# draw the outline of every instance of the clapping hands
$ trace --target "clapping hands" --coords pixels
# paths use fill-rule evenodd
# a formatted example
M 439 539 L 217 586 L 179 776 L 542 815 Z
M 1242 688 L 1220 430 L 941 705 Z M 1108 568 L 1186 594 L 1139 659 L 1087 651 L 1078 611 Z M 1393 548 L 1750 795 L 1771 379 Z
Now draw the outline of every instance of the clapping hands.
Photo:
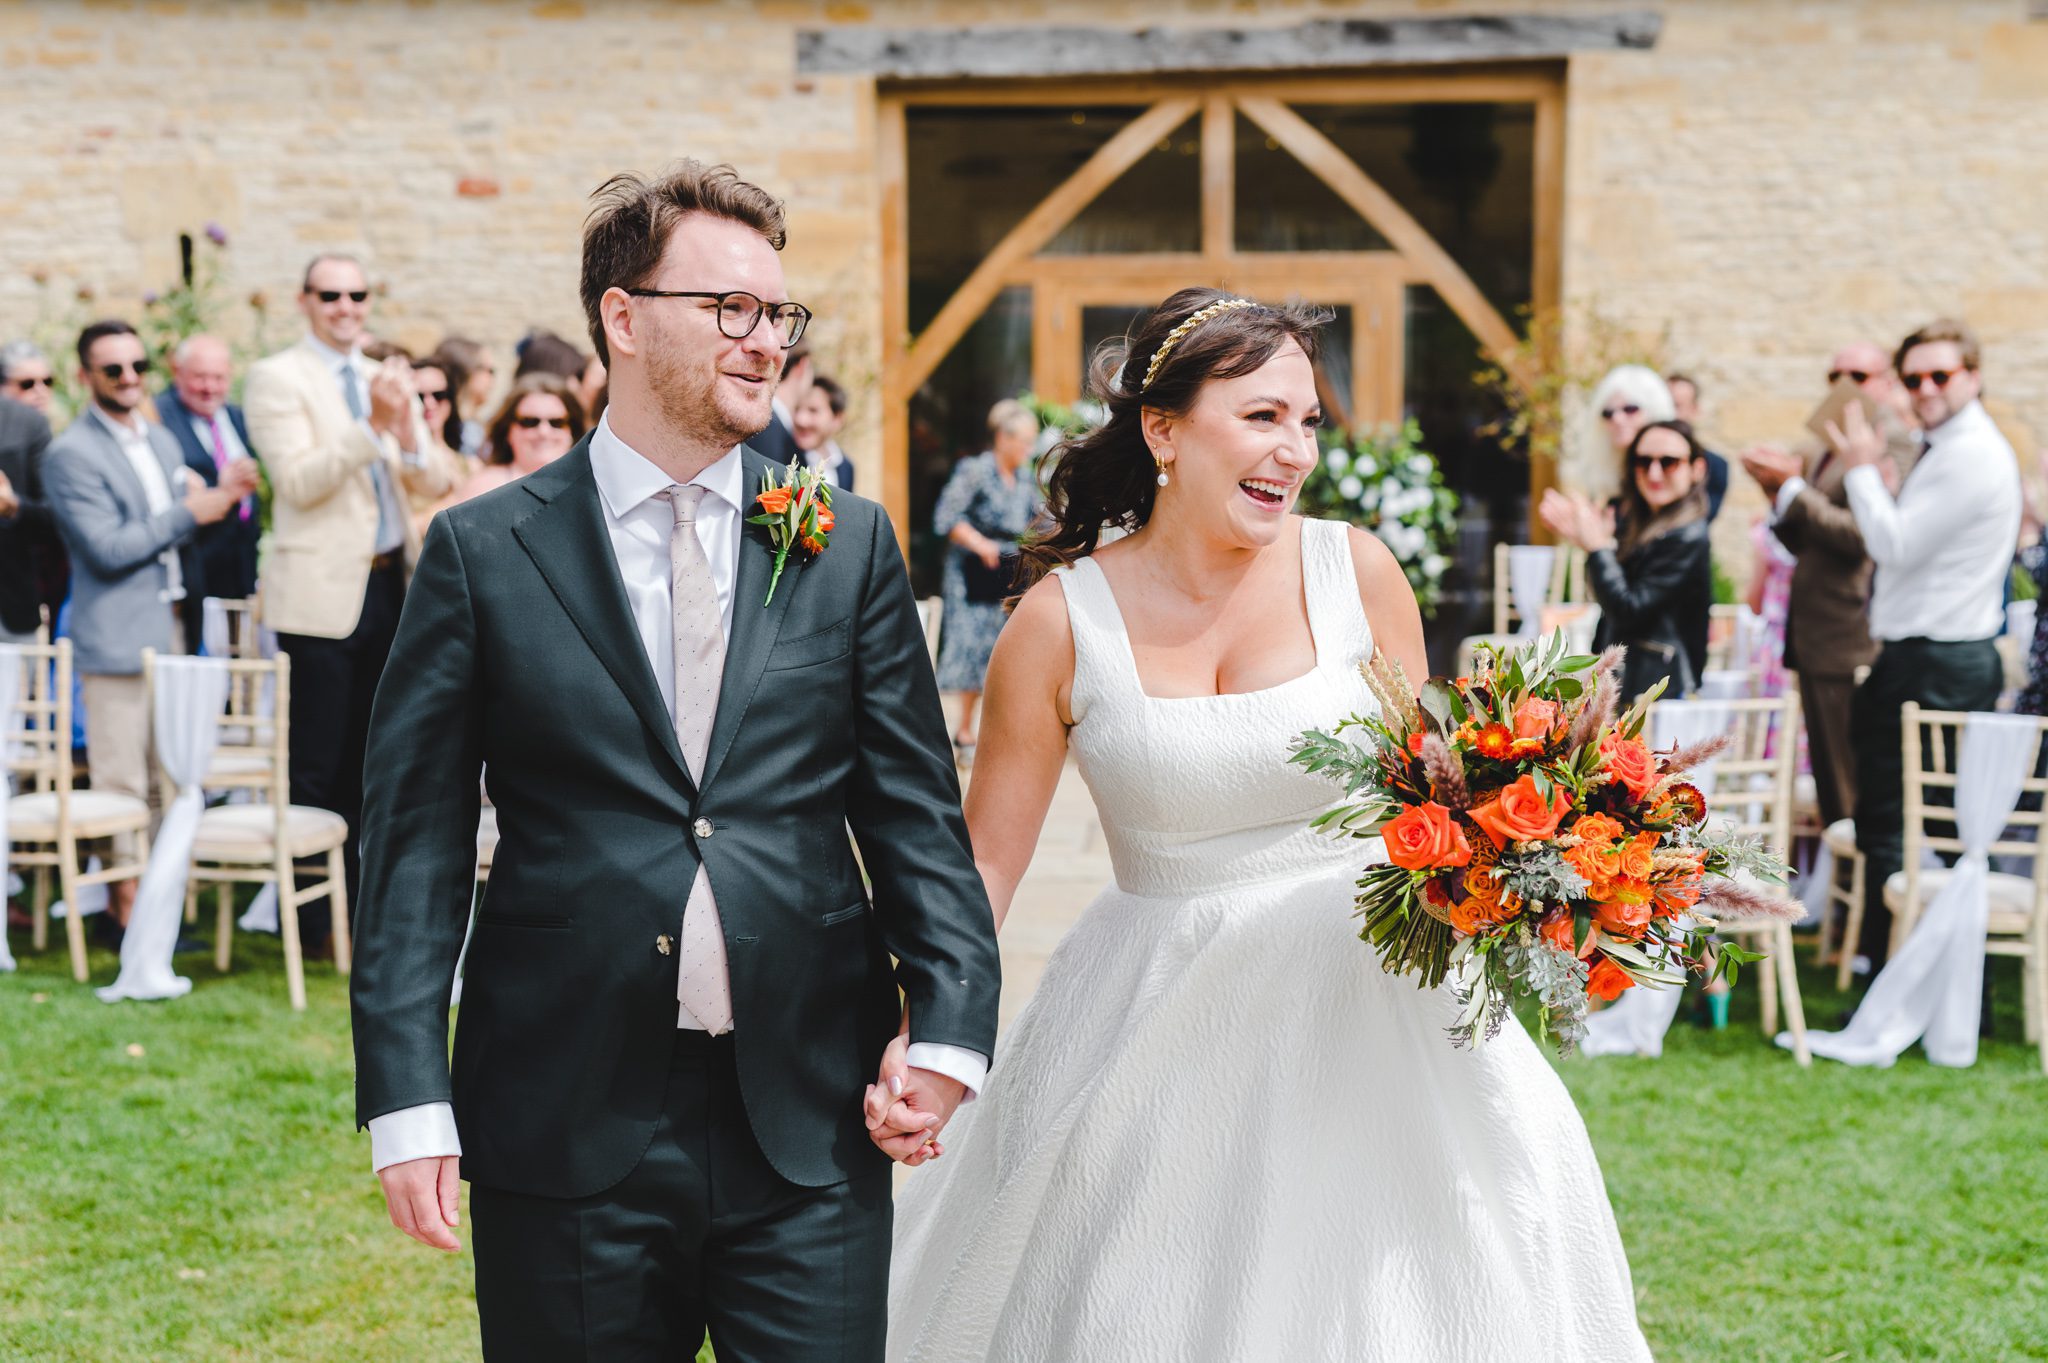
M 893 1160 L 914 1168 L 945 1153 L 938 1137 L 966 1094 L 962 1084 L 936 1072 L 908 1066 L 908 1032 L 900 1033 L 885 1050 L 876 1084 L 868 1086 L 864 1100 L 864 1116 L 872 1141 Z
M 1555 534 L 1589 553 L 1612 548 L 1615 542 L 1615 514 L 1612 507 L 1597 505 L 1581 494 L 1552 488 L 1545 491 L 1539 506 L 1539 513 L 1543 521 Z

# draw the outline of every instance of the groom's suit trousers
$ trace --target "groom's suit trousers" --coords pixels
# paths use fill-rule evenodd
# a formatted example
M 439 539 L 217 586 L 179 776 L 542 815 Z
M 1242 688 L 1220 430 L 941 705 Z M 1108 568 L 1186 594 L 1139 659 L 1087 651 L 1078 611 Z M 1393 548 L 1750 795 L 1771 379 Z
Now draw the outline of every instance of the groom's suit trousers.
M 720 1363 L 789 1363 L 795 1359 L 877 1363 L 883 1357 L 892 1213 L 888 1167 L 822 1189 L 791 1184 L 773 1170 L 755 1142 L 738 1092 L 731 1037 L 679 1029 L 663 1109 L 645 1156 L 620 1184 L 590 1197 L 555 1199 L 471 1186 L 471 1208 L 479 1312 L 486 1363 L 672 1363 L 693 1358 L 708 1328 Z

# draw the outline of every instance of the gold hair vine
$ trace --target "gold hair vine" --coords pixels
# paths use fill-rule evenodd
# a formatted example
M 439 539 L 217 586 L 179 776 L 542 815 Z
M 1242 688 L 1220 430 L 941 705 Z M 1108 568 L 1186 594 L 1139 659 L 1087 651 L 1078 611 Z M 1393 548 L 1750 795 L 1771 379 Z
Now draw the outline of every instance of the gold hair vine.
M 1192 330 L 1208 319 L 1227 311 L 1257 306 L 1253 300 L 1241 298 L 1226 298 L 1206 306 L 1191 314 L 1173 329 L 1155 351 L 1149 363 L 1140 391 L 1148 390 L 1157 373 L 1176 345 Z

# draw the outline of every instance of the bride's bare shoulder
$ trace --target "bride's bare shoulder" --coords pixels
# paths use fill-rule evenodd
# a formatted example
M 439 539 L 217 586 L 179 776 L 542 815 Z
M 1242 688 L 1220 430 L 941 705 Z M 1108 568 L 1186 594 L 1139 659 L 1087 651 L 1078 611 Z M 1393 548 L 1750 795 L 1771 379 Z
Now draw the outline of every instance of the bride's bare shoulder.
M 1010 696 L 1035 696 L 1050 703 L 1061 724 L 1071 725 L 1070 698 L 1076 663 L 1076 650 L 1064 592 L 1065 583 L 1050 573 L 1027 590 L 1016 605 L 999 636 L 990 661 L 988 687 L 991 703 L 1007 703 Z
M 1403 567 L 1391 551 L 1376 535 L 1354 526 L 1348 530 L 1349 546 L 1360 598 L 1375 645 L 1399 660 L 1412 677 L 1428 676 L 1422 624 L 1418 604 Z

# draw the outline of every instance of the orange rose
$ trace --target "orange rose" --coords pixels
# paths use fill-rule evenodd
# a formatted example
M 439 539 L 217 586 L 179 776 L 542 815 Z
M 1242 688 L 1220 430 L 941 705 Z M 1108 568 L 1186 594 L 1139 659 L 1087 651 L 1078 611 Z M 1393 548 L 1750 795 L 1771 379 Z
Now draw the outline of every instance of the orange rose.
M 1587 844 L 1604 845 L 1621 836 L 1624 831 L 1622 825 L 1610 816 L 1603 814 L 1588 814 L 1580 817 L 1569 830 Z
M 1419 806 L 1411 806 L 1383 828 L 1382 833 L 1389 861 L 1396 866 L 1412 871 L 1464 866 L 1471 861 L 1471 848 L 1462 830 L 1444 806 L 1432 802 Z
M 786 486 L 771 489 L 758 494 L 757 501 L 763 511 L 771 515 L 780 515 L 786 513 L 789 507 L 793 493 L 793 488 Z
M 1600 743 L 1600 751 L 1610 782 L 1622 783 L 1634 798 L 1641 799 L 1659 780 L 1652 757 L 1646 746 L 1638 740 L 1625 738 L 1611 731 Z
M 1651 908 L 1646 895 L 1630 894 L 1625 897 L 1617 897 L 1594 905 L 1594 919 L 1602 930 L 1615 937 L 1631 941 L 1640 937 L 1648 926 L 1651 916 Z
M 1611 1001 L 1636 983 L 1624 969 L 1609 958 L 1603 956 L 1592 966 L 1589 976 L 1587 991 L 1589 996 Z
M 1512 717 L 1514 737 L 1524 740 L 1545 738 L 1557 717 L 1560 708 L 1556 702 L 1541 700 L 1531 697 L 1523 701 L 1515 710 Z
M 1619 848 L 1618 870 L 1621 875 L 1637 880 L 1647 881 L 1652 875 L 1654 852 L 1659 836 L 1653 832 L 1645 832 L 1637 835 Z
M 1503 908 L 1499 903 L 1472 897 L 1452 907 L 1450 911 L 1452 925 L 1457 932 L 1466 936 L 1475 935 L 1484 928 L 1508 921 L 1514 916 L 1513 912 Z
M 1469 816 L 1499 848 L 1513 842 L 1542 840 L 1554 835 L 1563 816 L 1571 807 L 1570 798 L 1561 790 L 1554 790 L 1552 800 L 1546 803 L 1538 793 L 1533 776 L 1525 774 L 1486 804 L 1472 810 Z
M 1574 952 L 1573 930 L 1574 926 L 1572 914 L 1561 911 L 1553 911 L 1542 920 L 1540 933 L 1544 940 L 1557 949 L 1569 954 Z

